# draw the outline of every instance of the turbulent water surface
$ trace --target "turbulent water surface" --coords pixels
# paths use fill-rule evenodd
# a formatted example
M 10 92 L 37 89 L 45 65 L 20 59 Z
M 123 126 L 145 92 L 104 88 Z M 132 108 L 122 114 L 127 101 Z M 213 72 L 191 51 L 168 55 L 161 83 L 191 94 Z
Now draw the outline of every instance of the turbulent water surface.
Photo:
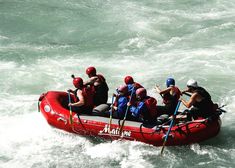
M 93 167 L 120 167 L 124 168 L 135 167 L 226 167 L 235 167 L 235 126 L 234 122 L 235 112 L 235 50 L 235 0 L 209 0 L 205 1 L 201 0 L 142 0 L 40 0 L 0 0 L 0 140 L 0 168 L 30 167 L 34 168 Z M 78 136 L 61 131 L 50 127 L 41 114 L 37 112 L 37 100 L 40 94 L 49 90 L 66 90 L 73 87 L 70 75 L 75 74 L 87 79 L 85 72 L 86 67 L 94 65 L 99 72 L 104 74 L 110 87 L 109 102 L 116 87 L 123 83 L 124 75 L 132 75 L 135 80 L 147 88 L 148 94 L 154 96 L 161 105 L 162 99 L 153 89 L 155 84 L 165 87 L 165 79 L 171 75 L 175 78 L 178 86 L 183 90 L 188 79 L 193 78 L 210 92 L 214 101 L 221 105 L 226 104 L 225 109 L 227 113 L 221 116 L 223 122 L 219 135 L 202 143 L 179 147 L 166 147 L 161 158 L 160 153 L 161 147 L 155 147 L 137 142 L 116 141 L 112 142 Z

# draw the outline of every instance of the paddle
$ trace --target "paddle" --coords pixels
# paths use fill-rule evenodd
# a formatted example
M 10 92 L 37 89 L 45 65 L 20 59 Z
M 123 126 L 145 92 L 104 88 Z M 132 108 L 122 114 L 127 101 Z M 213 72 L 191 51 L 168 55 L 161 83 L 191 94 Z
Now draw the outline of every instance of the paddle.
M 127 115 L 129 108 L 128 104 L 127 106 L 124 118 L 121 126 L 119 132 L 120 137 L 124 126 L 124 125 Z M 134 91 L 135 93 L 135 90 L 133 87 L 129 101 L 130 104 Z
M 109 124 L 109 128 L 108 132 L 110 132 L 112 121 L 112 119 L 113 107 L 115 94 L 113 94 L 112 99 L 111 106 L 110 115 Z
M 225 113 L 228 112 L 226 110 L 222 109 L 224 107 L 228 105 L 227 104 L 223 105 L 217 108 L 220 110 Z
M 177 112 L 181 103 L 181 101 L 179 100 L 174 113 L 173 115 L 173 119 L 171 121 L 170 126 L 165 137 L 161 151 L 161 156 L 163 153 L 163 151 L 167 141 L 169 135 L 172 127 L 175 119 L 176 117 Z
M 190 94 L 186 92 L 181 93 L 184 94 L 187 96 L 191 97 L 191 94 Z
M 69 124 L 72 124 L 73 123 L 72 114 L 72 110 L 70 105 L 69 107 L 70 113 L 69 120 Z M 71 99 L 70 92 L 68 92 L 68 95 L 69 103 L 71 103 Z

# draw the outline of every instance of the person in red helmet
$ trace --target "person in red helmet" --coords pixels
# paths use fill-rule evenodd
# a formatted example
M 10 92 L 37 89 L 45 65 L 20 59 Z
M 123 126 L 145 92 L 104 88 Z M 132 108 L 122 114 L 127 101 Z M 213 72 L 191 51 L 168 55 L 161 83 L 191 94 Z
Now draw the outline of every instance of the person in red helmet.
M 129 96 L 131 94 L 132 90 L 133 88 L 135 92 L 138 88 L 143 88 L 143 86 L 136 82 L 134 80 L 132 76 L 126 76 L 124 79 L 125 84 L 128 86 L 128 90 Z
M 133 105 L 128 103 L 128 106 L 130 106 L 130 111 L 135 118 L 139 121 L 143 121 L 145 123 L 152 124 L 156 121 L 157 115 L 156 104 L 157 106 L 157 101 L 155 98 L 148 96 L 147 97 L 147 92 L 145 88 L 140 88 L 136 90 L 136 98 L 137 102 L 136 105 Z
M 90 87 L 86 87 L 83 83 L 83 79 L 79 77 L 74 77 L 73 75 L 73 84 L 76 89 L 74 91 L 70 90 L 69 91 L 73 93 L 75 97 L 75 99 L 73 103 L 69 103 L 68 106 L 71 106 L 73 111 L 77 113 L 82 113 L 91 114 L 94 106 L 93 100 L 94 94 L 94 88 Z
M 113 108 L 115 110 L 114 117 L 117 116 L 117 118 L 122 119 L 124 118 L 127 107 L 127 104 L 129 100 L 128 93 L 128 89 L 127 85 L 123 85 L 119 86 L 117 90 L 118 94 L 114 96 L 116 96 L 116 98 Z
M 133 77 L 129 76 L 127 76 L 124 78 L 124 82 L 127 84 L 133 84 L 134 82 L 134 81 Z
M 94 67 L 89 67 L 86 69 L 86 73 L 90 79 L 85 82 L 84 81 L 84 85 L 89 85 L 94 86 L 95 90 L 94 101 L 94 105 L 97 106 L 101 104 L 106 104 L 108 99 L 108 90 L 109 90 L 108 86 L 106 82 L 106 80 L 103 75 L 99 74 L 96 73 L 96 68 Z

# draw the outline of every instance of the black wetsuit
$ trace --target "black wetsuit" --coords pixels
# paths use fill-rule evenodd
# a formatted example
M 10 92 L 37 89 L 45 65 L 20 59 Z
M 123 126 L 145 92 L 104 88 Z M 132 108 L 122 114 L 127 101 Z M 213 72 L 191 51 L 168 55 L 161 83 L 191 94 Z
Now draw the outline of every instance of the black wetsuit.
M 193 108 L 191 109 L 190 110 L 190 115 L 195 119 L 199 117 L 201 117 L 205 118 L 209 117 L 213 115 L 213 102 L 212 102 L 210 94 L 203 88 L 202 87 L 198 87 L 195 92 L 199 94 L 201 97 L 202 95 L 202 100 L 200 102 L 196 102 L 193 104 Z
M 108 99 L 108 91 L 109 89 L 104 77 L 102 76 L 97 75 L 99 79 L 101 82 L 101 84 L 93 87 L 95 87 L 94 103 L 95 106 L 97 106 L 101 104 L 106 104 Z

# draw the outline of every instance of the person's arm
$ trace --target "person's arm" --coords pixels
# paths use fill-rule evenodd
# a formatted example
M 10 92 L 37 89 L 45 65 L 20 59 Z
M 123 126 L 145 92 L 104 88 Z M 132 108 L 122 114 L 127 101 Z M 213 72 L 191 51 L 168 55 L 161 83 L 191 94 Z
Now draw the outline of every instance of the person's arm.
M 183 94 L 189 92 L 189 88 L 186 89 L 180 92 Z
M 92 77 L 90 78 L 82 84 L 86 85 L 90 85 L 93 84 L 97 81 L 98 77 Z
M 119 97 L 119 95 L 114 93 L 113 92 L 113 96 L 116 97 L 114 103 L 113 101 L 113 106 L 112 106 L 115 111 L 117 111 L 118 107 L 117 108 Z M 118 92 L 118 89 L 115 90 Z
M 84 95 L 83 97 L 82 92 L 83 91 L 79 90 L 78 89 L 77 94 L 79 101 L 74 103 L 69 103 L 69 106 L 83 106 L 85 104 Z
M 160 87 L 157 85 L 156 84 L 155 88 L 158 93 L 162 92 L 161 91 Z
M 66 91 L 74 95 L 75 91 L 76 90 L 69 89 Z
M 197 94 L 198 93 L 194 93 L 190 98 L 189 101 L 185 101 L 184 99 L 180 98 L 181 102 L 188 108 L 189 108 L 196 102 Z
M 159 94 L 163 94 L 167 93 L 171 91 L 171 87 L 169 87 L 165 89 L 160 91 Z

